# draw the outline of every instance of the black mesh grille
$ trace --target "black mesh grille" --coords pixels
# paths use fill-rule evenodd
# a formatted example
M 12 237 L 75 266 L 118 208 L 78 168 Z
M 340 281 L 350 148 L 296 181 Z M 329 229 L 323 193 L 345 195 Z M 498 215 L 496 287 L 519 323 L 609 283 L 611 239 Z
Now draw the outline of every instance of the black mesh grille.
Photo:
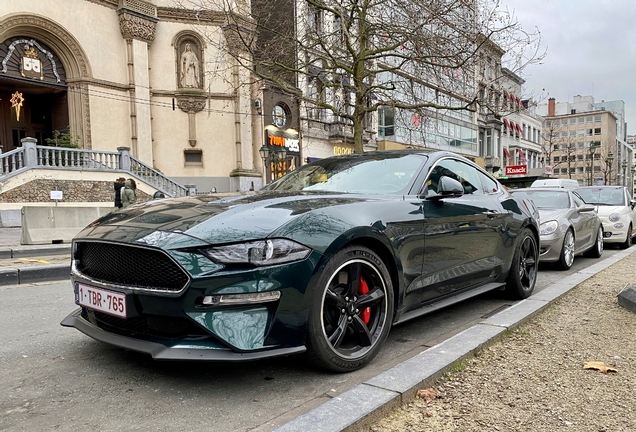
M 163 252 L 156 250 L 116 244 L 93 242 L 78 242 L 75 259 L 77 260 L 77 270 L 89 277 L 100 281 L 158 290 L 179 291 L 183 289 L 189 281 L 185 272 Z
M 189 336 L 200 336 L 205 335 L 210 336 L 204 330 L 186 318 L 163 316 L 145 315 L 124 319 L 89 309 L 84 309 L 85 318 L 90 322 L 99 327 L 105 330 L 110 331 L 129 336 L 138 335 L 152 336 L 166 338 L 181 338 Z

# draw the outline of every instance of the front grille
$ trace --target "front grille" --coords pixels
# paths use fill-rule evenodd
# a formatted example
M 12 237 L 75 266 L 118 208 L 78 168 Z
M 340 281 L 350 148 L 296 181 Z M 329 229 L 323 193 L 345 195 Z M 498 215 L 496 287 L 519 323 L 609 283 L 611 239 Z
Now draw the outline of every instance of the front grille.
M 111 331 L 128 336 L 140 335 L 167 338 L 181 338 L 191 336 L 200 336 L 205 335 L 210 336 L 203 329 L 186 318 L 164 316 L 144 315 L 125 319 L 88 309 L 84 309 L 84 317 L 93 324 L 107 331 Z
M 79 272 L 93 279 L 103 282 L 153 290 L 172 291 L 176 292 L 182 290 L 188 283 L 188 276 L 171 258 L 162 251 L 139 247 L 109 243 L 91 242 L 76 242 L 77 247 L 75 255 L 76 267 Z

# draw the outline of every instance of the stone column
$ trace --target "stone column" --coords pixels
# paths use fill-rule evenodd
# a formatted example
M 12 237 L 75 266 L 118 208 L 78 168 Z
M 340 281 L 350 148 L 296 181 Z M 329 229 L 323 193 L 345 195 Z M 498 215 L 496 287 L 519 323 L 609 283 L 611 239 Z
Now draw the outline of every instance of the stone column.
M 117 11 L 119 17 L 120 31 L 128 43 L 127 56 L 130 85 L 134 87 L 131 93 L 131 131 L 132 155 L 149 165 L 154 166 L 153 154 L 150 103 L 150 86 L 148 64 L 148 49 L 155 37 L 157 18 L 155 5 L 138 0 L 133 1 L 127 0 L 120 0 L 120 6 Z
M 22 146 L 24 150 L 24 167 L 35 167 L 38 165 L 37 156 L 37 147 L 36 149 L 37 141 L 35 138 L 30 137 L 26 137 L 21 140 Z

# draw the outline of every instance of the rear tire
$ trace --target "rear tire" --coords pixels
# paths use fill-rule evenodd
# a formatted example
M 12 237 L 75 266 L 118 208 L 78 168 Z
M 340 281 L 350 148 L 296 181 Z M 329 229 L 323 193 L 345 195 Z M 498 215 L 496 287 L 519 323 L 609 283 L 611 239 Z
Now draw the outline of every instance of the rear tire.
M 510 270 L 506 280 L 506 285 L 505 292 L 508 297 L 515 299 L 524 299 L 530 296 L 532 293 L 536 282 L 539 262 L 539 255 L 538 242 L 531 230 L 526 228 L 521 231 L 514 255 Z
M 626 249 L 632 246 L 632 228 L 631 224 L 630 224 L 625 242 L 621 243 L 620 246 L 622 249 Z
M 598 229 L 596 241 L 593 246 L 587 251 L 585 253 L 586 256 L 594 258 L 600 258 L 602 254 L 604 249 L 603 237 L 603 229 L 602 224 Z
M 378 354 L 388 334 L 393 321 L 394 303 L 392 282 L 386 265 L 371 249 L 361 246 L 349 246 L 336 253 L 328 262 L 322 272 L 312 296 L 308 321 L 307 348 L 310 361 L 320 367 L 336 372 L 349 372 L 364 367 Z

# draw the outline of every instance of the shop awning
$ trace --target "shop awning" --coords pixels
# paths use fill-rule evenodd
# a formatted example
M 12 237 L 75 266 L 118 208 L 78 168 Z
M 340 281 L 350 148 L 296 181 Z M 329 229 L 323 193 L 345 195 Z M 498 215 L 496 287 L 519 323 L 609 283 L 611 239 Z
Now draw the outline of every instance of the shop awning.
M 526 160 L 526 158 L 524 152 L 519 148 L 518 147 L 517 151 L 519 158 L 521 162 L 525 162 Z
M 511 128 L 510 123 L 505 117 L 503 120 L 504 124 L 506 127 L 506 128 L 510 129 Z
M 509 148 L 504 147 L 503 150 L 504 155 L 509 161 L 512 158 L 510 153 L 508 149 Z

